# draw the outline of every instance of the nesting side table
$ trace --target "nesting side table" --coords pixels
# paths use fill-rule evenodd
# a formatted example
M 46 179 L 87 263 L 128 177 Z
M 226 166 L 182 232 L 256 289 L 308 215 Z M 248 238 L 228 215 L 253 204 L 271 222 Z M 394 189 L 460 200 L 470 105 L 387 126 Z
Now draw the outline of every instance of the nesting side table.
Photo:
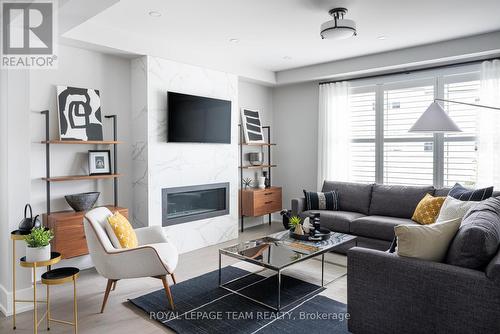
M 16 299 L 16 240 L 24 240 L 25 236 L 29 234 L 29 231 L 27 232 L 17 230 L 10 233 L 10 237 L 12 241 L 12 294 L 13 292 L 12 301 L 12 308 L 13 312 L 12 321 L 12 328 L 16 330 L 16 303 L 33 303 L 33 333 L 38 334 L 38 328 L 43 319 L 47 317 L 47 310 L 40 320 L 38 320 L 38 311 L 37 304 L 40 303 L 47 304 L 47 300 L 37 300 L 36 295 L 36 268 L 41 267 L 47 267 L 48 271 L 52 265 L 61 261 L 61 254 L 53 251 L 50 255 L 50 260 L 38 262 L 27 262 L 25 255 L 18 261 L 22 268 L 32 268 L 33 272 L 32 274 L 33 278 L 33 300 Z M 48 324 L 48 317 L 47 319 L 47 326 Z
M 13 329 L 16 330 L 16 303 L 21 302 L 33 302 L 26 300 L 16 300 L 16 261 L 17 263 L 16 254 L 16 241 L 20 240 L 24 240 L 25 236 L 29 234 L 29 231 L 24 231 L 16 230 L 11 232 L 12 247 L 12 280 L 13 292 L 12 290 L 13 296 L 12 300 L 13 308 Z

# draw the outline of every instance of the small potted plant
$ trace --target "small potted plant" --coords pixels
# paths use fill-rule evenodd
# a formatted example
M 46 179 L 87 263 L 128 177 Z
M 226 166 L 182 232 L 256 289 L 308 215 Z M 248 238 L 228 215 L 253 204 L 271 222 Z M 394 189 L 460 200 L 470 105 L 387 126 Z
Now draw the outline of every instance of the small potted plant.
M 51 256 L 51 249 L 50 242 L 54 236 L 51 230 L 46 230 L 43 226 L 38 228 L 33 228 L 30 234 L 26 235 L 25 239 L 26 245 L 26 262 L 41 262 L 50 260 Z
M 302 228 L 301 222 L 301 218 L 297 216 L 291 216 L 289 220 L 289 226 L 293 229 L 293 233 L 297 234 L 298 235 L 304 235 L 304 232 Z

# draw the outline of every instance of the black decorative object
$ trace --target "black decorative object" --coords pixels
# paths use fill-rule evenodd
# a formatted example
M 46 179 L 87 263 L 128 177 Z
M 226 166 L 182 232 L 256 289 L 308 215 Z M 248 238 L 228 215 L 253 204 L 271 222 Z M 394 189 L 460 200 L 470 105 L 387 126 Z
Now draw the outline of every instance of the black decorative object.
M 265 188 L 269 188 L 270 186 L 270 180 L 268 176 L 268 172 L 267 171 L 263 171 L 263 176 L 265 179 Z
M 283 210 L 279 213 L 282 215 L 282 219 L 283 225 L 286 230 L 288 230 L 291 228 L 289 224 L 289 221 L 292 215 L 292 211 L 290 210 Z
M 326 228 L 320 228 L 319 230 L 315 230 L 315 231 L 314 235 L 306 234 L 303 235 L 295 234 L 293 230 L 291 228 L 289 232 L 291 237 L 298 240 L 313 241 L 317 241 L 326 240 L 331 237 L 330 236 L 331 232 Z
M 89 150 L 89 157 L 88 155 L 89 163 L 89 175 L 102 175 L 111 174 L 110 150 Z
M 24 217 L 21 221 L 18 228 L 21 232 L 26 232 L 30 231 L 35 227 L 40 227 L 43 225 L 42 224 L 39 218 L 39 215 L 37 215 L 33 218 L 32 208 L 30 204 L 26 204 L 24 210 Z M 28 209 L 29 211 L 29 218 L 28 215 Z
M 77 212 L 90 210 L 96 202 L 101 192 L 87 192 L 83 193 L 68 195 L 66 195 L 65 198 L 68 204 Z
M 64 86 L 57 86 L 57 99 L 60 136 L 60 140 L 79 140 L 84 141 L 99 140 L 103 140 L 103 135 L 101 109 L 99 90 Z

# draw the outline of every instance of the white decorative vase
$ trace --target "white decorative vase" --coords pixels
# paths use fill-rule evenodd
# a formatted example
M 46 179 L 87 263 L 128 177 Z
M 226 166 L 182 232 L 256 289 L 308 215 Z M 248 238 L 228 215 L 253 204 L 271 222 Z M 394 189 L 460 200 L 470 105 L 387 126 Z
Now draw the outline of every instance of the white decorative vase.
M 265 187 L 265 182 L 266 178 L 264 177 L 258 177 L 258 186 L 260 189 L 264 189 Z
M 303 232 L 302 225 L 300 224 L 296 226 L 294 230 L 294 233 L 298 235 L 304 235 L 304 230 Z
M 41 247 L 30 247 L 26 246 L 26 262 L 41 262 L 50 260 L 51 256 L 51 246 L 49 243 L 49 245 Z

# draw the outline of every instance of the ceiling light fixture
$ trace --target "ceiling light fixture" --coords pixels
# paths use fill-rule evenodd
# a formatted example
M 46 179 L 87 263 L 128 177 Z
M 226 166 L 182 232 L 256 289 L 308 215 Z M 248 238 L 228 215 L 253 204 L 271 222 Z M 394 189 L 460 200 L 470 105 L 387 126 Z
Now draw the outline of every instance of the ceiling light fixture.
M 230 42 L 234 44 L 239 43 L 240 40 L 236 38 L 233 38 L 229 39 L 229 43 Z
M 348 12 L 346 8 L 338 7 L 340 8 L 334 8 L 329 11 L 329 13 L 334 19 L 321 24 L 321 30 L 320 35 L 322 39 L 332 39 L 337 40 L 342 39 L 346 39 L 351 37 L 357 35 L 356 28 L 356 24 L 354 20 L 344 19 L 344 15 Z
M 381 35 L 376 38 L 379 40 L 385 40 L 388 38 L 386 36 L 382 35 Z
M 154 17 L 160 17 L 163 15 L 160 12 L 156 11 L 151 11 L 147 14 L 149 14 L 149 16 Z

